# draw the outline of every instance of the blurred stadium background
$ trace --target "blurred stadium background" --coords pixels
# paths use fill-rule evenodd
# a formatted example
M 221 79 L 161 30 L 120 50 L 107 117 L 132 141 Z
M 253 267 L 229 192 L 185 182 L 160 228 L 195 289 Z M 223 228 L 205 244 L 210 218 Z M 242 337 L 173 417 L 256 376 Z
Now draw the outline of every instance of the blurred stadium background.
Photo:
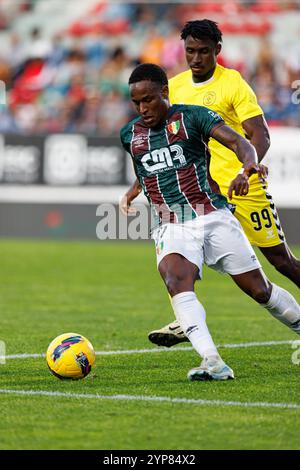
M 139 62 L 154 62 L 163 66 L 170 77 L 186 68 L 179 33 L 184 23 L 192 19 L 210 18 L 218 22 L 224 34 L 222 54 L 219 61 L 222 65 L 238 69 L 254 89 L 271 128 L 272 145 L 266 160 L 270 170 L 270 190 L 280 211 L 280 215 L 289 243 L 300 243 L 300 6 L 300 1 L 276 0 L 244 0 L 181 2 L 123 2 L 91 0 L 18 0 L 0 0 L 0 80 L 5 83 L 5 99 L 3 87 L 0 121 L 0 237 L 39 237 L 96 239 L 96 207 L 103 202 L 116 203 L 133 179 L 130 161 L 121 148 L 118 137 L 120 127 L 134 115 L 128 97 L 127 81 L 132 68 Z

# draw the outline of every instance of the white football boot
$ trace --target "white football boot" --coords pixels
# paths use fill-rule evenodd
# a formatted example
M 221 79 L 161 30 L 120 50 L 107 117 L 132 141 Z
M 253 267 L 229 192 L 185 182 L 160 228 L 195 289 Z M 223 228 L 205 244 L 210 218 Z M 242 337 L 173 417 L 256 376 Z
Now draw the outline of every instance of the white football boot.
M 187 376 L 189 380 L 194 381 L 224 380 L 234 379 L 234 374 L 232 369 L 218 356 L 211 356 L 203 359 L 200 366 L 192 369 L 188 372 Z
M 148 334 L 148 338 L 151 342 L 160 346 L 170 347 L 179 343 L 184 342 L 188 342 L 189 340 L 185 335 L 182 329 L 177 321 L 171 323 L 158 330 L 153 330 Z

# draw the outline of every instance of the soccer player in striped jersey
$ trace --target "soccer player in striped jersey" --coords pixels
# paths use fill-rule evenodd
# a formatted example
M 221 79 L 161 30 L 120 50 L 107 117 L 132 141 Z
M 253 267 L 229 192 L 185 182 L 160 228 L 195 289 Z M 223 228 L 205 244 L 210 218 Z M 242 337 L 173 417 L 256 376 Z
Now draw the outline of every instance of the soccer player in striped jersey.
M 184 42 L 187 63 L 190 69 L 177 75 L 169 80 L 170 103 L 180 103 L 206 106 L 221 115 L 226 123 L 242 136 L 248 138 L 256 150 L 259 162 L 263 159 L 270 145 L 268 128 L 254 92 L 237 71 L 223 67 L 217 63 L 217 57 L 221 50 L 222 34 L 216 23 L 210 20 L 189 21 L 184 27 L 181 33 L 181 38 Z M 275 205 L 271 196 L 267 191 L 267 183 L 260 180 L 257 175 L 253 175 L 250 180 L 249 191 L 246 197 L 233 195 L 231 202 L 235 205 L 235 215 L 241 224 L 251 244 L 257 246 L 270 263 L 282 274 L 287 277 L 300 287 L 300 262 L 292 253 L 286 242 Z M 216 140 L 212 138 L 209 143 L 209 148 L 212 156 L 210 168 L 212 177 L 218 182 L 221 192 L 226 196 L 230 182 L 241 166 L 231 149 L 227 149 Z M 166 346 L 171 346 L 187 339 L 176 321 L 162 328 L 149 333 L 149 339 L 156 344 Z M 137 180 L 128 196 L 132 200 L 141 191 Z
M 230 128 L 218 114 L 205 107 L 186 105 L 170 105 L 168 99 L 168 83 L 166 73 L 155 64 L 142 64 L 133 71 L 129 79 L 131 97 L 139 116 L 121 129 L 121 142 L 132 158 L 137 178 L 153 210 L 157 224 L 152 235 L 156 246 L 157 266 L 168 290 L 175 315 L 180 326 L 202 359 L 201 365 L 190 370 L 187 377 L 191 380 L 223 380 L 235 378 L 232 369 L 221 359 L 207 327 L 205 319 L 206 314 L 194 291 L 195 281 L 202 276 L 203 263 L 221 272 L 228 273 L 242 290 L 270 312 L 273 316 L 300 335 L 300 307 L 288 292 L 269 282 L 262 270 L 259 262 L 237 219 L 230 212 L 226 198 L 221 194 L 219 186 L 212 178 L 209 170 L 210 156 L 207 144 L 211 137 L 233 151 L 243 166 L 229 185 L 228 195 L 246 195 L 249 188 L 249 176 L 256 173 L 261 177 L 266 177 L 266 168 L 258 163 L 255 149 L 247 140 Z

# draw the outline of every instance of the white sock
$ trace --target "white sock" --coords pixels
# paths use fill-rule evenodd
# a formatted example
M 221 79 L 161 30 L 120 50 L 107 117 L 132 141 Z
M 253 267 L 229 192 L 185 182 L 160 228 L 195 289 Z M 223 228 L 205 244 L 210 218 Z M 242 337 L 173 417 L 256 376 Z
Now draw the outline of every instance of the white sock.
M 180 293 L 174 296 L 171 300 L 175 315 L 181 327 L 195 349 L 201 357 L 220 356 L 209 332 L 206 322 L 206 314 L 204 308 L 198 300 L 195 293 L 192 291 Z
M 278 286 L 272 283 L 272 291 L 271 296 L 267 304 L 261 305 L 264 307 L 270 312 L 272 316 L 290 328 L 297 333 L 300 334 L 300 307 L 294 298 L 290 293 Z

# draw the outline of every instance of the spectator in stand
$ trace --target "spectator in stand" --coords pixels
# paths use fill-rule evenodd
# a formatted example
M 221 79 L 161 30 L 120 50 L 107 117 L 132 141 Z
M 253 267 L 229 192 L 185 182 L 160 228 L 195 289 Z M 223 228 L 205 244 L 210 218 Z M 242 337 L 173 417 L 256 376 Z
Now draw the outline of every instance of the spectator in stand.
M 130 74 L 130 60 L 122 47 L 119 46 L 114 49 L 112 53 L 108 59 L 103 65 L 100 71 L 100 83 L 99 83 L 101 91 L 104 92 L 110 93 L 111 91 L 115 91 L 126 97 L 128 96 L 128 88 L 127 84 L 128 78 Z
M 102 97 L 101 93 L 97 89 L 96 87 L 92 87 L 87 90 L 86 98 L 83 111 L 80 119 L 78 123 L 77 128 L 78 132 L 81 132 L 89 135 L 93 135 L 98 133 L 98 124 L 100 111 L 103 106 Z
M 115 90 L 112 90 L 111 92 L 105 95 L 104 100 L 101 105 L 99 110 L 99 114 L 98 129 L 99 135 L 103 135 L 107 136 L 116 134 L 116 130 L 123 126 L 128 121 L 129 108 L 128 101 L 119 93 Z
M 162 59 L 161 55 L 164 45 L 165 41 L 163 36 L 159 30 L 159 28 L 153 25 L 148 30 L 147 39 L 143 48 L 141 52 L 141 62 L 148 63 L 152 63 L 161 64 Z
M 167 72 L 169 76 L 173 76 L 185 69 L 186 64 L 184 54 L 184 49 L 182 43 L 178 41 L 178 31 L 176 28 L 172 28 L 167 37 L 165 38 L 161 53 L 161 63 L 163 67 Z
M 62 33 L 58 33 L 53 36 L 51 51 L 48 57 L 48 64 L 51 66 L 55 67 L 59 67 L 67 57 L 67 49 L 65 45 L 64 44 L 63 35 Z
M 52 50 L 52 43 L 49 39 L 43 38 L 41 31 L 39 27 L 34 27 L 31 32 L 30 36 L 31 36 L 30 42 L 28 48 L 27 55 L 28 59 L 34 59 L 39 58 L 45 60 L 51 56 Z
M 21 70 L 22 70 L 27 57 L 26 54 L 26 50 L 22 41 L 20 37 L 17 33 L 13 32 L 9 38 L 9 42 L 8 47 L 1 51 L 1 56 L 4 61 L 8 64 L 11 69 L 12 80 L 15 80 Z

